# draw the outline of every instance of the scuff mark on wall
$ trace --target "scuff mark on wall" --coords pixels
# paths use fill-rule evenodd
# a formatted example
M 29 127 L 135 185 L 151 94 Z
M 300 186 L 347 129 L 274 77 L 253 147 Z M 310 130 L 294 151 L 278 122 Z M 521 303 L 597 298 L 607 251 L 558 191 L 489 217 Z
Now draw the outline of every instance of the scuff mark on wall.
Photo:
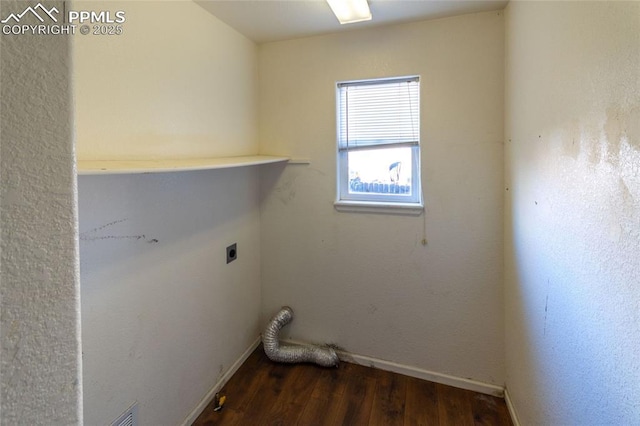
M 563 147 L 564 155 L 571 157 L 577 160 L 580 154 L 581 145 L 580 142 L 580 128 L 578 120 L 574 120 L 569 123 L 564 131 L 564 134 L 561 136 L 563 141 Z
M 545 311 L 544 324 L 544 328 L 543 335 L 546 335 L 547 318 L 548 310 L 548 304 L 549 296 L 547 293 L 545 303 Z
M 299 175 L 297 174 L 292 174 L 290 178 L 284 179 L 283 183 L 274 189 L 274 192 L 276 196 L 284 205 L 288 205 L 296 196 L 296 188 L 295 183 Z
M 80 234 L 81 237 L 86 234 L 100 231 L 101 230 L 126 221 L 129 219 L 124 218 L 126 219 L 122 219 L 110 222 L 106 224 L 99 227 L 94 228 L 88 231 L 81 233 Z
M 104 225 L 94 228 L 88 231 L 82 232 L 79 235 L 79 241 L 89 241 L 112 240 L 144 240 L 148 243 L 157 243 L 160 241 L 154 238 L 148 239 L 145 234 L 131 235 L 108 235 L 104 236 L 94 235 L 89 235 L 100 231 L 113 226 L 120 223 L 127 221 L 129 219 L 124 219 L 116 220 L 108 223 Z
M 135 240 L 146 239 L 146 237 L 143 233 L 142 235 L 131 235 L 119 236 L 115 235 L 101 236 L 85 236 L 81 235 L 80 238 L 81 241 L 87 241 L 110 240 Z

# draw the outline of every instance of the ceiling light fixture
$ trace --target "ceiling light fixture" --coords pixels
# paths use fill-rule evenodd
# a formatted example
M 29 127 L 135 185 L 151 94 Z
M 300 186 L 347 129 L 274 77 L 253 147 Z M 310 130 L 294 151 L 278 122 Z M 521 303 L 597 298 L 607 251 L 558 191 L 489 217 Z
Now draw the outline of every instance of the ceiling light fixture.
M 326 0 L 335 15 L 341 24 L 346 24 L 364 21 L 371 20 L 372 16 L 368 5 L 367 0 Z

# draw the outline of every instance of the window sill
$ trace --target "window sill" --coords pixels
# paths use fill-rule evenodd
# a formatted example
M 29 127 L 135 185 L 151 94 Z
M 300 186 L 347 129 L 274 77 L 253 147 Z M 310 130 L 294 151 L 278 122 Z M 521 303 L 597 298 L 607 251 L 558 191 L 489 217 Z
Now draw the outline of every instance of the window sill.
M 349 201 L 339 200 L 334 202 L 334 206 L 337 211 L 344 212 L 376 213 L 387 214 L 409 215 L 418 216 L 423 212 L 424 208 L 423 203 L 395 203 L 375 202 Z

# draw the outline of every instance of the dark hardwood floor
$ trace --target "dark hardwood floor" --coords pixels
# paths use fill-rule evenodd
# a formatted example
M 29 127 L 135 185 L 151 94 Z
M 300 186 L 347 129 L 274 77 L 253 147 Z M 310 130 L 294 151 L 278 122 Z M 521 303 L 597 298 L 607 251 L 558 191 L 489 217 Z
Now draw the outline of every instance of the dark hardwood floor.
M 260 345 L 229 381 L 220 394 L 227 396 L 222 411 L 213 411 L 214 403 L 210 404 L 192 425 L 194 426 L 217 425 L 315 425 L 347 425 L 351 426 L 366 425 L 457 425 L 512 425 L 505 403 L 503 399 L 371 368 L 343 362 L 338 369 L 329 369 L 307 364 L 276 364 L 267 359 Z

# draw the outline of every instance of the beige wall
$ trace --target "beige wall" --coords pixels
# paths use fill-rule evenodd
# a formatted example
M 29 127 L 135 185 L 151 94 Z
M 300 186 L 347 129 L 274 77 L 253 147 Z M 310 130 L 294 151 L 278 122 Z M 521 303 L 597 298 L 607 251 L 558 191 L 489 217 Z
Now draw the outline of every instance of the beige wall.
M 522 424 L 639 424 L 640 420 L 638 373 L 640 366 L 639 267 L 640 223 L 640 3 L 632 2 L 515 2 L 509 4 L 506 16 L 506 190 L 505 252 L 506 266 L 506 321 L 507 387 Z
M 0 297 L 1 301 L 1 390 L 0 423 L 8 425 L 82 424 L 82 405 L 79 286 L 77 251 L 76 184 L 74 161 L 70 44 L 68 36 L 22 35 L 1 35 L 1 149 L 0 153 L 1 237 Z M 2 0 L 0 10 L 0 16 L 5 17 L 12 13 L 20 13 L 27 7 L 24 2 Z M 39 23 L 35 18 L 27 16 L 21 22 L 33 25 Z M 62 2 L 47 2 L 47 6 L 62 9 Z
M 122 10 L 127 13 L 122 36 L 104 36 L 88 35 L 74 38 L 76 55 L 74 63 L 76 86 L 81 88 L 76 99 L 77 133 L 77 154 L 79 159 L 186 158 L 257 154 L 255 95 L 256 89 L 256 49 L 253 43 L 189 0 L 143 2 L 74 2 L 74 8 L 82 10 Z
M 286 154 L 311 160 L 311 165 L 289 165 L 285 169 L 262 173 L 262 247 L 263 321 L 285 304 L 292 306 L 297 316 L 285 334 L 294 339 L 338 344 L 348 351 L 397 363 L 408 367 L 498 385 L 503 383 L 502 213 L 503 139 L 503 17 L 500 11 L 266 44 L 260 46 L 259 138 L 261 152 Z M 335 81 L 416 74 L 421 76 L 422 174 L 426 212 L 422 217 L 336 212 L 334 208 L 336 177 Z M 425 231 L 429 245 L 420 245 Z
M 259 335 L 260 285 L 258 169 L 236 169 L 150 175 L 79 176 L 80 250 L 82 290 L 85 425 L 109 424 L 135 401 L 139 402 L 140 425 L 175 425 L 183 422 Z M 192 157 L 254 154 L 258 151 L 256 116 L 257 49 L 255 45 L 190 1 L 164 2 L 89 3 L 89 9 L 125 10 L 127 19 L 122 37 L 76 36 L 75 73 L 78 155 L 82 158 Z M 225 247 L 238 242 L 238 259 L 227 266 Z

